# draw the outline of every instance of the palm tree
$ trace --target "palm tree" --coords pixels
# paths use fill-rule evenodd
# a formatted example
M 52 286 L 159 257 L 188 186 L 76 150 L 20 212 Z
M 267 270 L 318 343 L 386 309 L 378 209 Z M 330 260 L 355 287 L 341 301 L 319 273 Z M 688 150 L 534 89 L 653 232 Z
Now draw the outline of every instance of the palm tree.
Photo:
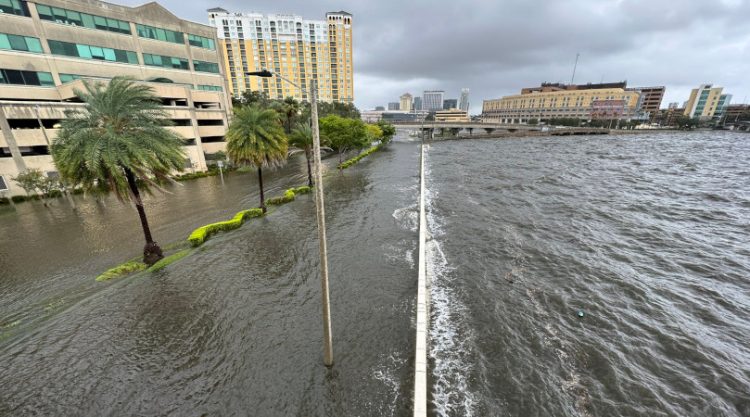
M 274 167 L 282 165 L 286 159 L 288 147 L 287 140 L 280 123 L 278 113 L 271 109 L 262 109 L 252 106 L 238 108 L 234 109 L 234 117 L 229 127 L 226 135 L 227 141 L 227 155 L 235 164 L 247 164 L 254 165 L 257 169 L 260 192 L 260 208 L 266 213 L 262 175 L 262 167 Z
M 308 181 L 308 186 L 313 187 L 311 165 L 313 142 L 313 135 L 311 127 L 307 124 L 303 123 L 298 123 L 289 137 L 289 144 L 300 151 L 304 151 L 307 163 Z
M 286 97 L 281 103 L 280 110 L 284 117 L 284 121 L 285 133 L 290 134 L 294 125 L 294 120 L 298 115 L 301 109 L 301 105 L 297 100 L 292 97 Z
M 181 137 L 164 127 L 169 124 L 168 115 L 161 107 L 160 101 L 148 86 L 123 77 L 114 77 L 108 85 L 85 83 L 85 92 L 76 91 L 76 95 L 85 103 L 83 109 L 67 111 L 56 140 L 52 143 L 51 154 L 62 178 L 73 186 L 81 185 L 84 190 L 98 192 L 104 190 L 113 192 L 122 201 L 133 200 L 139 215 L 146 243 L 144 249 L 144 263 L 151 265 L 163 258 L 162 250 L 153 240 L 139 190 L 147 191 L 159 181 L 167 180 L 169 174 L 182 169 L 185 163 Z

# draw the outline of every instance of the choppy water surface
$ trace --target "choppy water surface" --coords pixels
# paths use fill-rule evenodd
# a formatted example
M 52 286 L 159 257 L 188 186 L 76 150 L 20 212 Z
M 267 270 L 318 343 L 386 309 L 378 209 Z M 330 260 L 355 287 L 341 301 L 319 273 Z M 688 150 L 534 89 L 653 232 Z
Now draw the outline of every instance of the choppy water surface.
M 750 416 L 750 135 L 698 132 L 631 136 L 544 138 L 433 142 L 427 152 L 429 272 L 432 276 L 431 384 L 433 416 Z M 188 416 L 407 416 L 411 413 L 416 275 L 418 143 L 402 138 L 384 151 L 373 154 L 341 176 L 331 172 L 326 181 L 335 365 L 331 371 L 322 366 L 320 303 L 314 204 L 308 195 L 234 232 L 213 237 L 197 252 L 160 272 L 103 283 L 93 282 L 97 273 L 138 253 L 143 242 L 134 209 L 108 199 L 103 204 L 81 199 L 75 216 L 63 199 L 46 208 L 34 203 L 0 211 L 0 416 L 52 415 L 61 416 L 145 415 Z M 146 201 L 156 238 L 163 244 L 183 240 L 193 227 L 226 218 L 258 203 L 253 174 L 232 174 L 223 187 L 217 177 L 192 181 Z M 305 182 L 305 165 L 298 159 L 281 171 L 268 175 L 269 196 Z
M 750 165 L 750 135 L 698 132 L 687 134 L 662 134 L 616 137 L 583 137 L 435 142 L 428 150 L 429 227 L 433 237 L 428 249 L 433 276 L 432 307 L 433 409 L 438 416 L 750 416 Z
M 108 198 L 103 207 L 90 200 L 79 201 L 79 215 L 73 215 L 64 199 L 47 209 L 38 204 L 23 204 L 0 215 L 0 416 L 293 416 L 406 415 L 411 407 L 413 336 L 412 315 L 417 283 L 412 258 L 417 239 L 408 215 L 398 215 L 413 205 L 418 183 L 418 147 L 410 143 L 395 143 L 347 170 L 343 177 L 331 171 L 326 180 L 331 299 L 335 365 L 330 371 L 322 365 L 322 329 L 315 206 L 311 196 L 304 196 L 231 233 L 214 236 L 195 253 L 162 271 L 100 284 L 93 279 L 106 268 L 138 254 L 143 240 L 135 210 Z M 257 205 L 257 187 L 254 174 L 231 174 L 222 188 L 218 177 L 191 181 L 146 201 L 155 237 L 162 244 L 185 239 L 193 227 L 231 217 L 236 211 Z M 268 195 L 279 195 L 285 188 L 306 183 L 305 164 L 298 158 L 282 171 L 267 175 Z

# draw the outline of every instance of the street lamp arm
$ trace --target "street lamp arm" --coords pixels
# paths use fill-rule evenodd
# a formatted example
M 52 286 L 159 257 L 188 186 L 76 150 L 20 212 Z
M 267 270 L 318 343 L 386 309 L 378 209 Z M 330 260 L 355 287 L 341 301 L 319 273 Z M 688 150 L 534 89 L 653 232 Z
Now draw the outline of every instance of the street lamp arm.
M 264 78 L 269 78 L 275 75 L 276 76 L 299 89 L 305 94 L 310 94 L 305 87 L 299 85 L 278 73 L 278 72 L 267 70 L 269 69 L 264 69 L 260 71 L 246 72 L 246 75 L 258 76 Z

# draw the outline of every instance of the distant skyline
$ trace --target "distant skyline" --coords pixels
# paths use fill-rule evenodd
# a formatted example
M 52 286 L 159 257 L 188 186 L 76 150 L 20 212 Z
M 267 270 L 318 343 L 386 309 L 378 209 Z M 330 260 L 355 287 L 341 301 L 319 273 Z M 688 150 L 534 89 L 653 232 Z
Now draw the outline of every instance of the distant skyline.
M 469 0 L 458 2 L 419 0 L 408 2 L 386 0 L 375 3 L 314 0 L 303 2 L 287 0 L 254 3 L 236 0 L 208 1 L 158 0 L 161 4 L 182 18 L 208 24 L 206 9 L 219 6 L 229 11 L 297 14 L 309 19 L 324 19 L 326 11 L 344 10 L 353 14 L 354 32 L 355 104 L 362 110 L 396 101 L 406 91 L 418 97 L 424 90 L 441 89 L 451 98 L 459 97 L 462 88 L 470 88 L 471 114 L 480 113 L 483 100 L 518 93 L 522 87 L 537 85 L 542 82 L 570 82 L 576 53 L 580 55 L 575 81 L 579 83 L 627 80 L 630 87 L 664 85 L 668 88 L 661 107 L 671 102 L 684 103 L 692 90 L 705 82 L 724 87 L 725 92 L 733 95 L 733 103 L 742 103 L 750 93 L 750 0 L 685 0 L 678 2 L 662 0 L 517 0 L 505 1 Z M 111 0 L 116 3 L 134 6 L 145 3 L 138 0 Z

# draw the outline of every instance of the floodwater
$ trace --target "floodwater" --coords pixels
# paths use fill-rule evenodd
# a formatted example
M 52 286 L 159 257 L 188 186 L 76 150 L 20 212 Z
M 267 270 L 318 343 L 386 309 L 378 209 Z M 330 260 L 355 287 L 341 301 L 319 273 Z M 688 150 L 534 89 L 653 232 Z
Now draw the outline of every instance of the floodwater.
M 265 416 L 406 415 L 411 407 L 414 302 L 417 282 L 412 257 L 418 239 L 405 209 L 413 205 L 418 183 L 418 147 L 411 143 L 395 143 L 347 170 L 343 176 L 329 169 L 326 180 L 331 305 L 335 366 L 329 370 L 322 364 L 322 328 L 315 205 L 312 195 L 302 196 L 231 233 L 216 235 L 188 257 L 160 271 L 103 283 L 93 280 L 105 269 L 138 255 L 144 242 L 135 209 L 110 198 L 100 205 L 92 199 L 79 200 L 76 215 L 64 199 L 56 200 L 50 209 L 36 203 L 24 203 L 0 213 L 0 416 Z M 239 210 L 258 206 L 255 174 L 232 173 L 223 187 L 218 177 L 188 181 L 145 200 L 156 240 L 163 245 L 185 240 L 194 227 L 232 217 Z M 285 188 L 306 184 L 306 167 L 302 156 L 281 170 L 264 176 L 268 196 L 280 195 Z
M 430 409 L 435 416 L 750 416 L 750 136 L 732 133 L 696 132 L 607 136 L 435 141 L 427 145 L 428 272 L 431 276 Z M 419 142 L 401 137 L 384 151 L 369 156 L 342 176 L 329 169 L 326 190 L 335 366 L 329 370 L 322 365 L 322 330 L 314 201 L 305 195 L 230 233 L 216 235 L 188 257 L 160 271 L 102 283 L 93 281 L 100 272 L 139 253 L 143 240 L 134 208 L 113 201 L 78 200 L 79 210 L 74 214 L 64 199 L 47 208 L 33 202 L 0 211 L 0 415 L 110 416 L 407 416 L 411 414 L 416 274 L 418 167 Z M 218 177 L 190 181 L 146 200 L 155 238 L 164 245 L 184 240 L 194 227 L 231 217 L 236 211 L 258 205 L 255 175 L 232 173 L 222 187 Z M 304 162 L 299 158 L 265 178 L 271 197 L 306 182 Z
M 427 151 L 429 203 L 428 226 L 433 237 L 428 248 L 432 275 L 432 321 L 433 393 L 435 414 L 449 416 L 702 416 L 750 417 L 750 135 L 717 131 L 627 136 L 581 137 L 436 142 Z

